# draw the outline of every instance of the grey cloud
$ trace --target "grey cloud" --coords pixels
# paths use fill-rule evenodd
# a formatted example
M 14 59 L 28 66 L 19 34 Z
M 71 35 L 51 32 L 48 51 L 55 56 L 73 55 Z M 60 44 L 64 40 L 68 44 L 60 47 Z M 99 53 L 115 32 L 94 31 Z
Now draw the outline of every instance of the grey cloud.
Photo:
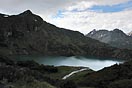
M 87 1 L 87 2 L 91 1 L 96 3 L 97 4 L 115 4 L 127 1 L 129 0 L 1 0 L 0 3 L 0 11 L 1 11 L 12 14 L 17 13 L 19 13 L 27 9 L 30 9 L 36 13 L 38 13 L 43 14 L 41 13 L 49 14 L 47 13 L 51 14 L 55 12 L 60 9 L 63 9 L 80 2 L 83 1 Z
M 51 13 L 57 11 L 58 9 L 62 9 L 62 8 L 71 4 L 72 3 L 74 2 L 72 1 L 76 2 L 73 0 L 1 0 L 0 3 L 0 10 L 11 14 L 18 13 L 22 12 L 23 10 L 30 9 L 35 12 L 38 13 L 46 12 L 47 14 L 47 12 Z

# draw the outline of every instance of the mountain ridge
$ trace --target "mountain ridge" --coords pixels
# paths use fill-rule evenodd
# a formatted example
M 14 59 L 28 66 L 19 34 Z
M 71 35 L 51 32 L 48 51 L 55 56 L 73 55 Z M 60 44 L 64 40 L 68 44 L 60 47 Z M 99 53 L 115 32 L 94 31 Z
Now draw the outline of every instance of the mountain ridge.
M 102 43 L 97 40 L 95 40 L 91 38 L 86 37 L 81 33 L 77 31 L 72 31 L 67 29 L 61 28 L 59 28 L 53 25 L 48 23 L 45 21 L 39 16 L 34 14 L 29 10 L 26 11 L 17 15 L 11 15 L 7 17 L 1 16 L 0 17 L 0 54 L 3 55 L 7 56 L 18 55 L 60 55 L 65 56 L 84 55 L 100 57 L 107 57 L 120 58 L 131 59 L 132 55 L 132 51 L 125 49 L 119 49 L 111 47 L 108 45 L 104 43 Z
M 118 29 L 115 29 L 111 31 L 105 30 L 96 30 L 98 31 L 94 30 L 92 31 L 86 35 L 86 36 L 100 41 L 110 45 L 114 47 L 121 48 L 125 49 L 123 48 L 132 49 L 132 45 L 131 47 L 132 43 L 132 38 L 126 34 L 122 31 Z M 94 34 L 91 34 L 92 33 Z

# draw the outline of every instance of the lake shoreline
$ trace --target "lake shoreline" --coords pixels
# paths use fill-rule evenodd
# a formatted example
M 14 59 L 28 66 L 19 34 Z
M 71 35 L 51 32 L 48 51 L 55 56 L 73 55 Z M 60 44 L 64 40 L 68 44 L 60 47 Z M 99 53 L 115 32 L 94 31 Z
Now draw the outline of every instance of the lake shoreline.
M 107 67 L 117 63 L 121 63 L 125 61 L 117 59 L 109 58 L 104 58 L 106 59 L 102 58 L 93 57 L 77 56 L 68 57 L 60 56 L 53 56 L 55 57 L 51 56 L 46 56 L 48 57 L 44 56 L 18 56 L 20 57 L 16 57 L 15 60 L 22 61 L 33 60 L 40 64 L 57 66 L 66 66 L 81 67 L 89 67 L 89 68 L 94 70 L 97 71 L 105 67 Z

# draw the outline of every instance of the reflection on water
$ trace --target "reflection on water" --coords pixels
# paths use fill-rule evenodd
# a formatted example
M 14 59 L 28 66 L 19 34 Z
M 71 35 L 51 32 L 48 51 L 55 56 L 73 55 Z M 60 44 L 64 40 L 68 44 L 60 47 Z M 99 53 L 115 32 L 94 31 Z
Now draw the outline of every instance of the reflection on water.
M 123 61 L 114 60 L 107 58 L 107 61 L 105 57 L 105 60 L 100 58 L 101 59 L 87 57 L 77 56 L 79 57 L 74 56 L 70 57 L 65 57 L 61 56 L 55 57 L 51 56 L 53 57 L 46 57 L 40 56 L 42 57 L 38 56 L 40 57 L 34 57 L 30 56 L 26 57 L 22 56 L 24 57 L 19 57 L 19 59 L 24 60 L 34 60 L 39 63 L 42 64 L 48 65 L 61 66 L 79 66 L 88 67 L 92 69 L 97 71 L 98 70 L 102 69 L 102 68 L 110 66 L 117 63 L 122 63 Z

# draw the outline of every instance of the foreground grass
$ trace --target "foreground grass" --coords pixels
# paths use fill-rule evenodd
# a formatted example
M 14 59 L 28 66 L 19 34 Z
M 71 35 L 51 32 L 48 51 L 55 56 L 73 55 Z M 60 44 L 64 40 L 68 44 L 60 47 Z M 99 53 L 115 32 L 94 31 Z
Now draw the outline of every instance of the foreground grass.
M 13 88 L 57 88 L 53 86 L 46 82 L 41 82 L 37 81 L 35 82 L 26 83 L 24 82 L 19 82 L 15 83 L 11 86 L 13 86 Z
M 61 79 L 66 75 L 71 73 L 72 72 L 83 68 L 84 67 L 79 67 L 65 66 L 58 66 L 60 67 L 56 67 L 58 68 L 58 72 L 56 73 L 51 73 L 46 75 L 50 77 L 51 77 L 55 79 Z
M 89 69 L 90 70 L 86 70 L 75 74 L 68 78 L 67 80 L 72 80 L 73 81 L 77 84 L 79 84 L 77 83 L 84 79 L 86 75 L 93 72 L 93 70 Z

